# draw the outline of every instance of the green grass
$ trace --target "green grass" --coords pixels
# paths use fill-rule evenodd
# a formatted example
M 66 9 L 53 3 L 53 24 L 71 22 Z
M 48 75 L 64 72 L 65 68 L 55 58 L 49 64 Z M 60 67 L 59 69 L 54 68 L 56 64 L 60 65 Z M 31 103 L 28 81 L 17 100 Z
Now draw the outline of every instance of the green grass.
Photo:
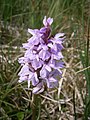
M 27 120 L 31 119 L 32 115 L 31 105 L 32 97 L 31 90 L 29 91 L 26 90 L 27 85 L 26 83 L 20 84 L 18 82 L 18 73 L 20 69 L 20 66 L 17 61 L 19 57 L 23 55 L 23 50 L 20 45 L 25 42 L 28 38 L 27 29 L 30 28 L 34 29 L 35 28 L 40 28 L 42 25 L 42 21 L 45 15 L 49 17 L 49 16 L 54 18 L 54 22 L 52 26 L 53 34 L 60 32 L 64 32 L 66 35 L 66 39 L 64 43 L 65 49 L 63 53 L 65 57 L 64 60 L 67 66 L 68 63 L 70 66 L 66 68 L 66 71 L 64 75 L 62 87 L 60 95 L 60 100 L 58 98 L 58 88 L 50 93 L 44 94 L 44 97 L 42 97 L 41 113 L 40 115 L 41 119 L 45 120 L 47 119 L 58 120 L 59 118 L 66 119 L 74 119 L 76 120 L 80 118 L 86 120 L 90 117 L 90 60 L 90 23 L 90 4 L 89 0 L 26 0 L 0 0 L 0 120 Z M 59 104 L 53 100 L 59 101 L 62 99 L 64 100 L 66 99 L 70 101 L 63 103 Z M 61 105 L 61 111 L 58 110 Z M 80 101 L 83 101 L 82 106 Z M 51 105 L 52 107 L 54 111 L 51 110 Z M 73 91 L 75 87 L 75 93 Z

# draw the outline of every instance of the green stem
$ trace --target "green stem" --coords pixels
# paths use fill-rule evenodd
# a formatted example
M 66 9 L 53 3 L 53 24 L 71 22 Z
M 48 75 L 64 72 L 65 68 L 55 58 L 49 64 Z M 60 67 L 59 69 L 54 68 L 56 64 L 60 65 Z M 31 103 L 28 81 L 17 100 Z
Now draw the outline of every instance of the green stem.
M 32 110 L 32 120 L 40 120 L 40 107 L 41 109 L 40 105 L 41 107 L 40 102 L 41 102 L 40 97 L 39 95 L 33 94 L 33 96 L 31 97 L 33 97 Z

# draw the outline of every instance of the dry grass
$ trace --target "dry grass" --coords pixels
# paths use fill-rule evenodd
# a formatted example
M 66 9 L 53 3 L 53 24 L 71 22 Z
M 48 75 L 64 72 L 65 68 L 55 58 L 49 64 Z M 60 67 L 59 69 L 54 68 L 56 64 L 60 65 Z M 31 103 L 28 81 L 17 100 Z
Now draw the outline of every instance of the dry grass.
M 74 115 L 76 111 L 77 117 L 79 120 L 83 120 L 82 119 L 84 112 L 84 103 L 83 99 L 85 98 L 86 92 L 86 85 L 85 76 L 81 72 L 90 67 L 86 68 L 83 69 L 81 62 L 79 58 L 79 56 L 78 49 L 72 48 L 66 48 L 63 52 L 66 56 L 63 60 L 65 64 L 65 68 L 63 69 L 63 73 L 62 77 L 59 81 L 59 87 L 54 90 L 50 90 L 42 95 L 42 94 L 40 95 L 42 99 L 41 106 L 42 107 L 41 112 L 41 119 L 46 120 L 46 119 L 58 120 L 70 120 L 74 119 Z M 24 93 L 21 98 L 19 95 L 20 99 L 24 99 L 28 105 L 31 104 L 32 100 L 32 99 L 29 95 L 27 90 L 22 87 L 24 86 L 21 86 L 21 88 Z M 14 45 L 12 53 L 11 54 L 13 58 L 9 63 L 13 63 L 18 60 L 17 59 L 23 51 L 24 50 L 20 49 L 19 54 L 19 55 L 15 56 L 13 56 L 17 48 Z M 13 104 L 19 109 L 19 103 L 16 102 L 18 98 L 16 98 L 13 100 Z M 3 57 L 3 64 L 7 66 L 8 56 L 7 57 Z M 13 84 L 16 82 L 17 84 L 17 78 L 16 81 L 13 77 L 11 81 L 10 79 L 10 83 Z M 8 46 L 6 46 L 6 51 L 5 49 L 5 45 L 3 49 L 5 54 L 7 54 L 6 53 Z M 15 77 L 18 72 L 18 68 L 17 71 L 15 74 Z M 17 86 L 16 90 L 19 89 Z M 8 72 L 9 73 L 5 75 L 7 75 L 10 73 Z M 14 83 L 13 82 L 14 79 Z M 74 110 L 75 108 L 75 112 Z

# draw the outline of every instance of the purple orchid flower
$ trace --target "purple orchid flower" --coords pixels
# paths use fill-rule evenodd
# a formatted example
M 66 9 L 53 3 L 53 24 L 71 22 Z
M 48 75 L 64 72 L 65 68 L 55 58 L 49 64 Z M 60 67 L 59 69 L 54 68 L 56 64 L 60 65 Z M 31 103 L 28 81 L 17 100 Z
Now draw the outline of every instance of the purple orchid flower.
M 28 28 L 28 32 L 33 36 L 29 39 L 28 38 L 28 42 L 23 44 L 23 48 L 27 49 L 26 50 L 25 53 L 23 57 L 19 58 L 19 62 L 22 66 L 21 71 L 18 73 L 19 77 L 19 82 L 27 81 L 28 83 L 28 89 L 30 86 L 30 84 L 32 84 L 33 90 L 32 92 L 35 94 L 38 94 L 44 91 L 45 86 L 47 85 L 47 88 L 54 88 L 58 86 L 58 83 L 57 76 L 60 76 L 61 78 L 62 73 L 61 68 L 65 67 L 64 66 L 62 60 L 63 56 L 61 52 L 62 48 L 63 50 L 63 45 L 62 45 L 64 38 L 65 40 L 64 33 L 59 33 L 57 34 L 53 37 L 51 37 L 51 27 L 50 27 L 53 22 L 53 19 L 49 17 L 50 18 L 46 18 L 46 15 L 43 20 L 44 28 L 43 26 L 40 30 L 38 29 L 33 29 L 35 30 L 29 29 Z

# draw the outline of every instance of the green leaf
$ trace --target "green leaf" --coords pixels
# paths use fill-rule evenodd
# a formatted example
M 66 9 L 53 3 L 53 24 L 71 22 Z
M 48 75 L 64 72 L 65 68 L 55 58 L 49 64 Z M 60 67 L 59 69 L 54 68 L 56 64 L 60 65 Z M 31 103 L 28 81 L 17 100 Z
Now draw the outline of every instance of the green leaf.
M 18 112 L 17 115 L 18 120 L 23 120 L 24 118 L 24 113 L 22 112 Z

